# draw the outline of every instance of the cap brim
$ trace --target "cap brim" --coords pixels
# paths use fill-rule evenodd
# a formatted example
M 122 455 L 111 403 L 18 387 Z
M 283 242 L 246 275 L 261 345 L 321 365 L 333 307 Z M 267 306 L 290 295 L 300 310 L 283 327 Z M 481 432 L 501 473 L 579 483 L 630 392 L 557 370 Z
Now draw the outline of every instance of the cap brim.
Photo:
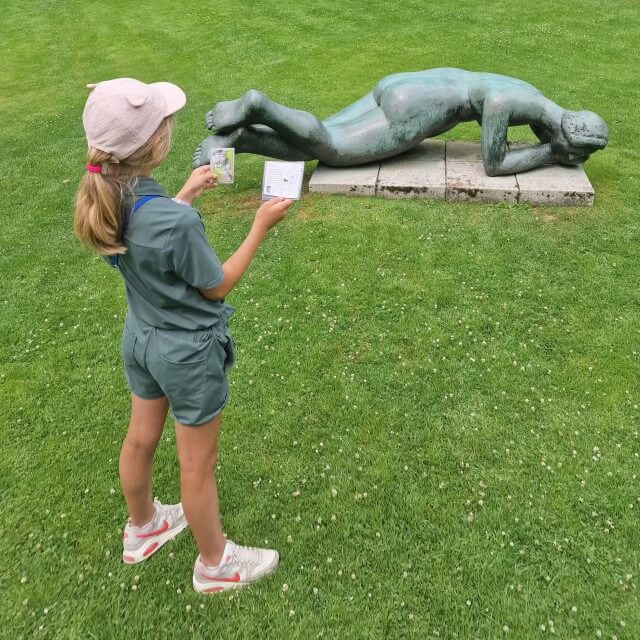
M 165 101 L 166 107 L 165 117 L 175 113 L 184 107 L 186 103 L 186 95 L 178 86 L 167 82 L 156 82 L 149 85 L 160 93 Z

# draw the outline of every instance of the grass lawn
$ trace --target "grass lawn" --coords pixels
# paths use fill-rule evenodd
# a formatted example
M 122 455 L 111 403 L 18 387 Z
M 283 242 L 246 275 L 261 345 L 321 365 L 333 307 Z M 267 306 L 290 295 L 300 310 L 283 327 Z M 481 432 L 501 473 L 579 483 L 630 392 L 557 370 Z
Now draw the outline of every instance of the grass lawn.
M 381 2 L 286 0 L 279 2 L 33 2 L 3 3 L 0 45 L 0 221 L 0 402 L 2 406 L 0 584 L 0 636 L 8 638 L 518 638 L 640 638 L 640 507 L 639 260 L 640 153 L 637 148 L 639 8 L 635 2 L 472 0 Z M 363 94 L 387 73 L 451 65 L 527 79 L 564 107 L 596 110 L 610 125 L 610 145 L 585 165 L 597 193 L 593 209 L 562 209 L 306 196 L 270 236 L 229 302 L 238 308 L 231 325 L 238 348 L 238 364 L 232 375 L 232 402 L 225 413 L 219 469 L 223 521 L 229 537 L 244 544 L 276 546 L 283 560 L 274 577 L 231 596 L 199 597 L 190 586 L 196 547 L 189 531 L 143 565 L 128 567 L 121 563 L 121 531 L 127 516 L 118 485 L 117 459 L 128 416 L 128 398 L 117 347 L 126 308 L 120 276 L 78 245 L 71 230 L 72 201 L 86 156 L 80 117 L 88 83 L 123 75 L 179 83 L 189 96 L 169 159 L 156 176 L 173 193 L 189 172 L 192 150 L 205 134 L 203 115 L 212 104 L 256 87 L 274 99 L 325 116 Z M 241 242 L 258 202 L 263 159 L 239 156 L 236 185 L 204 195 L 200 203 L 210 241 L 223 259 Z M 169 422 L 157 458 L 155 493 L 165 502 L 179 499 L 174 433 Z M 448 133 L 450 138 L 480 139 L 476 124 Z

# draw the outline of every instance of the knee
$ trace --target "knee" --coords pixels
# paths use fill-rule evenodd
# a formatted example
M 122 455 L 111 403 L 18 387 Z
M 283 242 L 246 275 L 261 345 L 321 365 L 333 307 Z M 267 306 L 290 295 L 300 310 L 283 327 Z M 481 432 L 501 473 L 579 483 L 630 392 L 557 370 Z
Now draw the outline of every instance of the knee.
M 127 449 L 134 454 L 153 456 L 158 443 L 158 439 L 144 436 L 139 434 L 128 434 L 125 439 L 123 449 Z
M 246 91 L 243 97 L 243 101 L 248 110 L 253 111 L 262 107 L 263 103 L 264 105 L 265 98 L 264 94 L 254 89 L 249 89 L 251 90 Z
M 313 150 L 316 158 L 321 162 L 329 166 L 341 166 L 349 164 L 349 158 L 344 157 L 349 154 L 345 152 L 348 145 L 341 145 L 336 143 L 333 135 L 330 134 L 323 137 L 311 140 L 314 146 Z
M 209 476 L 214 473 L 217 456 L 216 448 L 205 452 L 200 452 L 195 455 L 182 456 L 180 459 L 180 470 L 181 482 L 186 483 L 196 481 L 205 476 Z

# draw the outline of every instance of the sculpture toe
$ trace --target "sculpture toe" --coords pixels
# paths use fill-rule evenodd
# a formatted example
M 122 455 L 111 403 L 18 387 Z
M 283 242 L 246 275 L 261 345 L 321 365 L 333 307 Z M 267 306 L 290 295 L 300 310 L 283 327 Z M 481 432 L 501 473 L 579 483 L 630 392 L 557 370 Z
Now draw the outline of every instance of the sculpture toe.
M 202 144 L 199 144 L 196 148 L 193 157 L 192 164 L 193 168 L 197 168 L 206 164 L 207 164 L 208 160 L 202 160 Z
M 215 128 L 213 112 L 213 110 L 211 110 L 206 114 L 205 119 L 205 124 L 206 128 L 210 130 L 214 130 Z

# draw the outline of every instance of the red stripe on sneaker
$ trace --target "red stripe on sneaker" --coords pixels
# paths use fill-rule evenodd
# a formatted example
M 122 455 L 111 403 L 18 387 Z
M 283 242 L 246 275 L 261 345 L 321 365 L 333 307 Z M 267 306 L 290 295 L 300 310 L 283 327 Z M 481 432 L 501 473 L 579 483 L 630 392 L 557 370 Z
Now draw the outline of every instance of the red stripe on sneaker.
M 218 592 L 225 590 L 224 589 L 224 587 L 220 586 L 216 586 L 218 587 L 207 588 L 209 589 L 205 589 L 201 592 L 205 593 Z
M 128 555 L 123 555 L 123 560 L 127 562 L 135 562 L 136 559 L 132 556 Z
M 152 537 L 161 534 L 169 529 L 169 524 L 166 518 L 163 522 L 162 526 L 158 529 L 154 531 L 149 533 L 143 534 L 136 533 L 136 537 L 142 539 Z
M 206 574 L 200 574 L 200 576 L 208 580 L 220 582 L 240 582 L 241 578 L 239 573 L 235 572 L 231 577 L 226 577 L 210 576 Z
M 143 557 L 147 557 L 149 555 L 159 546 L 159 542 L 154 542 L 144 551 L 143 556 Z

